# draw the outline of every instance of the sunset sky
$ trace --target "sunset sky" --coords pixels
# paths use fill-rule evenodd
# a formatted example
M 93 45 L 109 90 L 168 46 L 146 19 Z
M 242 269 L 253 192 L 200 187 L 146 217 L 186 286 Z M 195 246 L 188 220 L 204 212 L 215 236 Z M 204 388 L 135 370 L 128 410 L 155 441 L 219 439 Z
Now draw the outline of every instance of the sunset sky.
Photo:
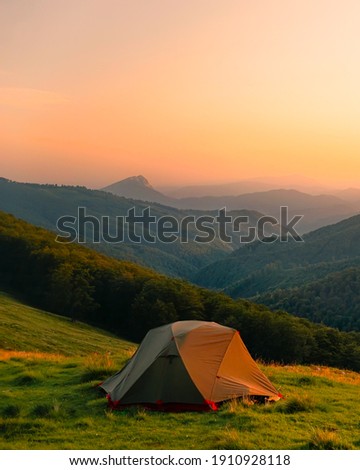
M 339 186 L 360 186 L 360 0 L 40 0 L 0 0 L 0 175 L 14 180 L 72 184 L 100 187 L 131 175 L 143 174 L 155 185 L 235 181 L 247 177 L 299 174 Z

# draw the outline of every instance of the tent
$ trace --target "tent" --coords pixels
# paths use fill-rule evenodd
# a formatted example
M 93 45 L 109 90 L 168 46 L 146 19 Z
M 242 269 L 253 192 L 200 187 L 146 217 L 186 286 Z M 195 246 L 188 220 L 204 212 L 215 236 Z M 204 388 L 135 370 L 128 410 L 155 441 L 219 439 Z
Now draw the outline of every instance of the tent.
M 257 396 L 278 399 L 281 395 L 260 370 L 248 351 L 236 330 L 213 322 L 197 321 L 180 321 L 150 330 L 145 337 L 134 355 L 123 369 L 99 385 L 106 391 L 110 406 L 115 409 L 137 404 L 153 409 L 166 410 L 216 410 L 219 403 L 237 397 Z

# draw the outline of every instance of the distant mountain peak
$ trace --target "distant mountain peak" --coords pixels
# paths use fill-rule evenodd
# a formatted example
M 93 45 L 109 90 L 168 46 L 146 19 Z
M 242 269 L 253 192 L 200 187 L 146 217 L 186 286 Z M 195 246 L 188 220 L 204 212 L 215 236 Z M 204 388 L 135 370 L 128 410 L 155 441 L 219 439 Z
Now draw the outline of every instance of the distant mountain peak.
M 122 182 L 126 182 L 133 183 L 148 187 L 149 188 L 154 189 L 153 187 L 147 179 L 142 175 L 137 175 L 139 176 L 132 176 L 122 180 L 118 183 Z
M 143 175 L 139 175 L 126 178 L 110 185 L 101 189 L 116 195 L 137 200 L 156 202 L 164 204 L 170 204 L 172 198 L 169 198 L 158 191 L 157 191 Z

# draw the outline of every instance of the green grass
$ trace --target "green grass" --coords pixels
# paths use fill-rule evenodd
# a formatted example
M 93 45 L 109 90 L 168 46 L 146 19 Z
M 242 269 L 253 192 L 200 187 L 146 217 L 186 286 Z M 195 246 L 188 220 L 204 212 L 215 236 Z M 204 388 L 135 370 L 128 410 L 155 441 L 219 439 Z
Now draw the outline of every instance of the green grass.
M 323 367 L 260 365 L 269 378 L 284 395 L 285 399 L 273 404 L 262 405 L 250 402 L 229 401 L 217 413 L 158 413 L 136 408 L 113 412 L 107 408 L 106 399 L 97 384 L 122 366 L 134 350 L 134 345 L 89 327 L 27 307 L 8 296 L 0 294 L 0 449 L 360 449 L 360 406 L 358 398 L 360 374 Z
M 70 356 L 87 355 L 91 353 L 110 353 L 117 354 L 123 352 L 124 357 L 128 357 L 128 352 L 134 352 L 135 345 L 129 342 L 120 340 L 116 337 L 79 322 L 73 323 L 69 318 L 47 313 L 23 304 L 4 293 L 0 292 L 0 349 L 6 349 L 24 351 L 37 351 L 55 353 Z

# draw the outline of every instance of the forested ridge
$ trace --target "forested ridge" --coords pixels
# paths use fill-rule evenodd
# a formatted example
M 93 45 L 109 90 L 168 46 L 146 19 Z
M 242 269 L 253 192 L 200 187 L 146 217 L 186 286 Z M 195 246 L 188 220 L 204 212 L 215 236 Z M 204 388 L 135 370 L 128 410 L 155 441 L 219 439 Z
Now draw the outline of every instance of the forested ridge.
M 1 258 L 0 277 L 2 288 L 16 293 L 33 305 L 71 318 L 99 326 L 129 339 L 140 340 L 148 329 L 177 320 L 196 319 L 218 322 L 238 329 L 247 346 L 254 357 L 269 361 L 288 363 L 315 363 L 360 370 L 360 334 L 341 332 L 335 329 L 315 324 L 284 312 L 275 313 L 265 307 L 243 299 L 234 300 L 226 295 L 195 286 L 185 281 L 167 277 L 129 262 L 116 260 L 79 245 L 56 243 L 55 234 L 0 212 L 0 254 Z
M 118 233 L 117 217 L 126 217 L 128 211 L 134 209 L 137 216 L 142 214 L 144 210 L 149 209 L 158 222 L 163 217 L 169 217 L 179 222 L 190 215 L 198 217 L 205 215 L 216 216 L 217 211 L 206 211 L 180 210 L 175 208 L 153 203 L 129 199 L 98 190 L 92 190 L 84 187 L 46 184 L 18 183 L 0 177 L 0 210 L 40 227 L 53 231 L 58 232 L 57 221 L 64 216 L 73 216 L 79 221 L 78 212 L 80 208 L 85 208 L 86 215 L 101 222 L 104 217 L 108 217 L 109 223 L 108 233 L 113 237 Z M 131 261 L 145 267 L 153 269 L 168 276 L 187 278 L 199 269 L 226 255 L 231 251 L 232 247 L 222 242 L 217 235 L 211 243 L 194 243 L 194 237 L 199 233 L 191 222 L 188 227 L 189 233 L 189 241 L 183 244 L 179 239 L 172 243 L 164 243 L 158 239 L 156 225 L 152 224 L 150 232 L 155 238 L 154 242 L 147 242 L 143 240 L 139 243 L 134 243 L 125 236 L 122 242 L 105 243 L 102 239 L 105 225 L 101 224 L 100 231 L 89 222 L 86 227 L 79 227 L 78 233 L 83 235 L 86 242 L 94 249 L 109 256 L 126 261 Z M 241 210 L 232 212 L 232 216 L 244 215 L 249 217 L 249 221 L 253 226 L 262 214 L 255 211 Z M 135 233 L 141 233 L 136 224 L 129 222 L 128 227 Z M 93 243 L 96 237 L 100 238 L 100 243 Z M 239 239 L 239 233 L 237 233 L 234 242 Z
M 253 300 L 257 302 L 263 303 L 273 309 L 282 309 L 315 322 L 320 322 L 347 331 L 353 330 L 360 331 L 360 268 L 354 267 L 345 270 L 327 275 L 325 278 L 305 284 L 305 285 L 288 289 L 279 289 L 254 297 Z
M 267 244 L 256 242 L 237 250 L 232 254 L 198 271 L 194 279 L 195 282 L 205 287 L 219 289 L 234 298 L 240 297 L 264 304 L 273 309 L 285 310 L 296 315 L 346 331 L 360 331 L 359 291 L 360 249 L 359 239 L 360 235 L 360 216 L 358 215 L 333 225 L 324 227 L 304 236 L 304 242 L 300 243 L 293 242 Z
M 258 292 L 263 292 L 268 288 L 276 288 L 279 282 L 286 284 L 289 272 L 294 285 L 314 279 L 313 270 L 315 269 L 319 278 L 325 275 L 360 263 L 360 215 L 356 215 L 338 223 L 321 228 L 303 236 L 304 242 L 296 242 L 290 238 L 286 244 L 281 242 L 269 243 L 255 242 L 244 246 L 236 250 L 225 258 L 219 260 L 199 270 L 193 278 L 195 282 L 205 287 L 229 289 L 233 286 L 237 286 L 236 295 L 244 295 L 241 288 L 242 282 L 251 276 L 254 282 L 259 274 L 260 279 L 257 285 Z M 257 292 L 246 292 L 254 296 Z M 264 272 L 265 268 L 269 272 Z

